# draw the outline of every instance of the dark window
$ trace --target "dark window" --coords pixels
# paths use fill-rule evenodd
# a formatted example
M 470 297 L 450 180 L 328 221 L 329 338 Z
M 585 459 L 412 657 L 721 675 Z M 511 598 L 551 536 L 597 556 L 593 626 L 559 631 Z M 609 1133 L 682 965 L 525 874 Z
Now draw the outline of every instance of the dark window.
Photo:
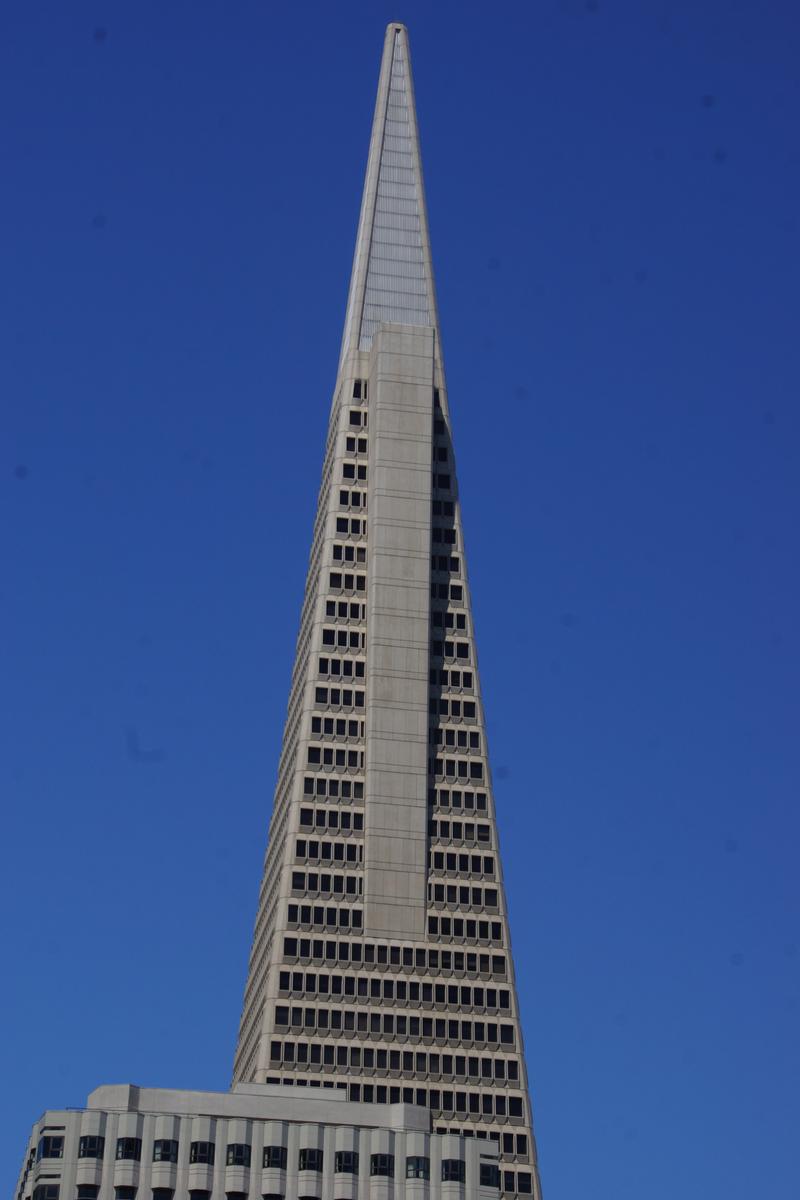
M 40 1184 L 33 1189 L 32 1200 L 59 1200 L 59 1193 L 60 1189 L 58 1184 Z
M 135 1200 L 136 1196 L 137 1188 L 133 1186 L 117 1186 L 115 1189 L 115 1200 Z
M 251 1163 L 251 1147 L 247 1144 L 228 1144 L 226 1154 L 226 1165 L 250 1167 Z
M 103 1136 L 95 1135 L 85 1135 L 80 1138 L 78 1158 L 89 1158 L 102 1159 L 104 1155 L 105 1139 Z
M 140 1161 L 141 1157 L 141 1148 L 142 1144 L 141 1139 L 129 1137 L 121 1137 L 117 1139 L 116 1150 L 116 1160 L 129 1160 Z
M 517 1189 L 520 1194 L 532 1194 L 532 1178 L 530 1173 L 524 1172 L 518 1172 L 517 1177 Z
M 340 1151 L 335 1153 L 334 1166 L 335 1173 L 341 1173 L 358 1174 L 359 1166 L 359 1156 L 358 1152 L 352 1151 Z
M 299 1150 L 299 1170 L 321 1171 L 323 1166 L 323 1150 L 315 1148 L 307 1148 Z
M 55 1159 L 63 1158 L 64 1150 L 64 1137 L 61 1135 L 44 1136 L 39 1139 L 36 1156 L 36 1160 L 38 1161 L 44 1158 Z
M 500 1174 L 498 1166 L 492 1163 L 485 1163 L 481 1162 L 480 1167 L 479 1182 L 481 1187 L 488 1187 L 500 1189 Z
M 287 1151 L 285 1146 L 265 1146 L 263 1152 L 263 1162 L 262 1164 L 264 1168 L 273 1168 L 285 1170 L 287 1162 Z
M 226 1200 L 247 1200 L 247 1193 L 242 1191 L 226 1191 Z
M 430 1179 L 430 1162 L 429 1158 L 420 1156 L 409 1156 L 406 1160 L 406 1178 L 411 1179 Z
M 372 1154 L 370 1161 L 370 1175 L 394 1178 L 394 1156 L 389 1154 Z
M 154 1141 L 153 1148 L 153 1162 L 160 1162 L 177 1163 L 178 1159 L 178 1141 L 169 1139 L 160 1139 Z
M 210 1200 L 211 1192 L 207 1190 L 190 1190 L 189 1193 L 190 1200 Z
M 447 1182 L 465 1182 L 465 1164 L 463 1160 L 442 1159 L 442 1181 Z
M 77 1195 L 76 1200 L 96 1200 L 99 1193 L 99 1186 L 90 1184 L 79 1184 L 77 1187 Z
M 190 1144 L 190 1164 L 201 1163 L 213 1165 L 215 1161 L 215 1143 L 207 1141 L 197 1141 Z
M 153 1188 L 152 1193 L 152 1200 L 172 1200 L 174 1193 L 174 1189 L 160 1187 L 158 1188 Z

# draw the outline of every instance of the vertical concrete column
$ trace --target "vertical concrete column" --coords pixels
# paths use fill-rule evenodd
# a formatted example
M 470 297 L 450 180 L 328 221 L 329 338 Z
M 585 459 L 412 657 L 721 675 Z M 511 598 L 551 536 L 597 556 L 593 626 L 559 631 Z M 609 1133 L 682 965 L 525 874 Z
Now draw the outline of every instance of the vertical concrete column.
M 369 406 L 370 452 L 368 518 L 368 566 L 364 916 L 366 933 L 383 937 L 422 938 L 426 933 L 428 697 L 430 595 L 431 475 L 434 332 L 430 329 L 383 325 L 374 339 L 370 357 Z

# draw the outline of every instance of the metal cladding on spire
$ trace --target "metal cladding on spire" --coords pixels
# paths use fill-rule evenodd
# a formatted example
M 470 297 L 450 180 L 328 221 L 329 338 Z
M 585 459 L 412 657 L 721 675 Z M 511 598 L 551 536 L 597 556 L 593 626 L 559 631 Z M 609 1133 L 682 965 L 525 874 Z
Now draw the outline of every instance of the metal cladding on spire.
M 342 359 L 351 347 L 369 351 L 376 330 L 382 322 L 421 327 L 437 326 L 435 299 L 407 31 L 404 26 L 393 24 L 387 28 L 355 253 L 342 348 Z

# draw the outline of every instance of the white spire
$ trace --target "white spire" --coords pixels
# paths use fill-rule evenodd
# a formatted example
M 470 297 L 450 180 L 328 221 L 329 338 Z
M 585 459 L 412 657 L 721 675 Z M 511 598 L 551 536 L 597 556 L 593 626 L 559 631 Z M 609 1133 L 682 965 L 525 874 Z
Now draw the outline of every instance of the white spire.
M 368 350 L 381 321 L 420 327 L 437 326 L 436 309 L 408 39 L 406 27 L 393 23 L 387 28 L 350 287 L 342 348 L 342 360 L 349 349 Z

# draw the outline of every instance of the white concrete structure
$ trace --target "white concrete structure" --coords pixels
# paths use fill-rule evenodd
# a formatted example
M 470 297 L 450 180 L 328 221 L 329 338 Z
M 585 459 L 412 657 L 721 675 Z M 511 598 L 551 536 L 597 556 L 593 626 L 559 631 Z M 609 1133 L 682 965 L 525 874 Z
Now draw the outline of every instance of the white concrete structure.
M 229 1094 L 152 1089 L 123 1085 L 99 1087 L 89 1096 L 85 1110 L 47 1110 L 34 1127 L 16 1193 L 39 1200 L 96 1200 L 103 1196 L 119 1200 L 172 1200 L 173 1195 L 199 1200 L 221 1197 L 231 1200 L 305 1200 L 429 1200 L 432 1194 L 450 1200 L 493 1200 L 497 1195 L 497 1152 L 492 1146 L 451 1136 L 430 1135 L 427 1110 L 401 1104 L 386 1106 L 349 1103 L 326 1091 L 310 1095 L 262 1085 L 239 1085 Z
M 499 851 L 429 241 L 407 33 L 395 23 L 387 29 L 337 380 L 334 393 L 282 749 L 237 1046 L 231 1095 L 167 1092 L 129 1087 L 97 1089 L 84 1112 L 47 1112 L 35 1128 L 16 1200 L 151 1200 L 223 1200 L 398 1200 L 473 1199 L 483 1187 L 495 1195 L 541 1197 Z

